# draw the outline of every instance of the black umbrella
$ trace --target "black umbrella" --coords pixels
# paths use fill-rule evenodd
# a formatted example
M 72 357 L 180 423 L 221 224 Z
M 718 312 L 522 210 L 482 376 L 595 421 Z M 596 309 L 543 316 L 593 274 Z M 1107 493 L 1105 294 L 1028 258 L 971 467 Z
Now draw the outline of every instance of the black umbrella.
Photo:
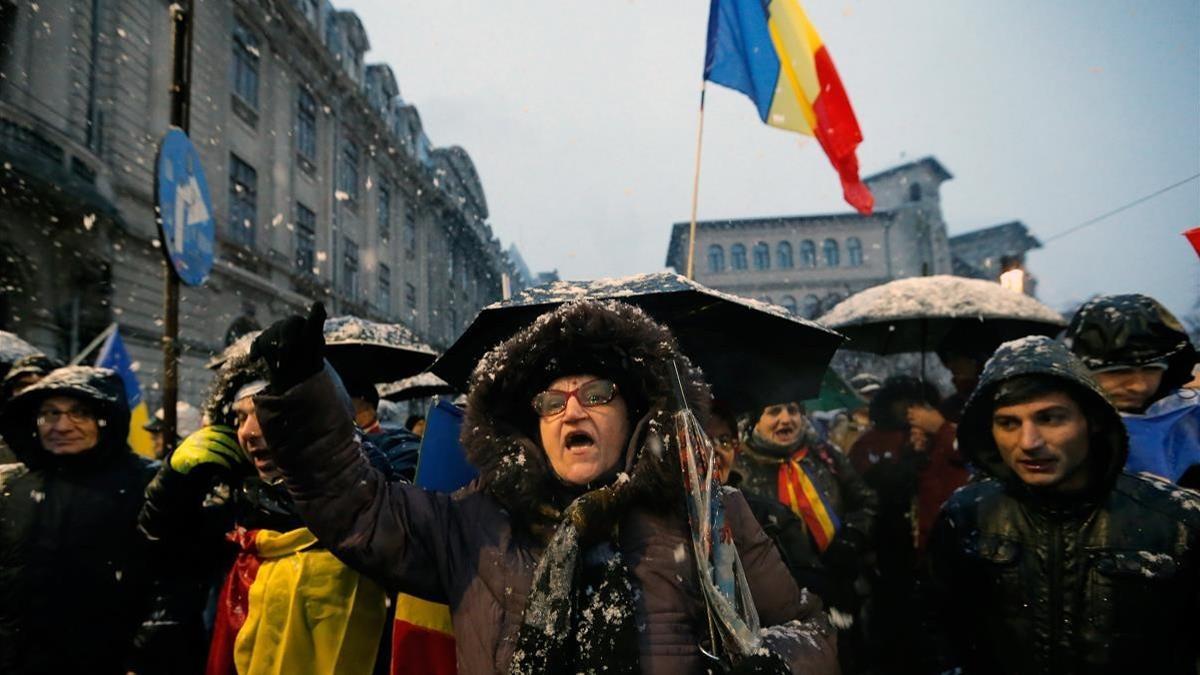
M 442 379 L 433 373 L 425 372 L 402 380 L 378 386 L 380 397 L 393 402 L 402 402 L 422 398 L 457 393 L 457 390 Z
M 324 326 L 326 345 L 326 358 L 343 378 L 358 382 L 375 383 L 392 382 L 424 371 L 437 357 L 437 351 L 420 341 L 414 333 L 400 324 L 380 323 L 346 315 L 327 319 Z M 240 337 L 207 363 L 206 367 L 215 370 L 232 357 L 248 352 L 253 341 L 261 331 L 254 331 Z
M 328 319 L 324 326 L 327 360 L 344 379 L 369 383 L 393 382 L 424 371 L 437 357 L 437 352 L 418 338 L 412 331 L 399 324 L 374 322 L 352 316 L 341 316 Z
M 1031 297 L 1002 287 L 997 283 L 984 280 L 943 275 L 902 279 L 867 289 L 848 298 L 819 319 L 821 323 L 837 330 L 848 338 L 846 349 L 881 354 L 939 351 L 948 347 L 963 350 L 967 353 L 990 353 L 1003 342 L 1030 335 L 1056 335 L 1066 324 L 1057 312 Z
M 791 315 L 784 308 L 716 291 L 676 274 L 664 272 L 623 278 L 576 282 L 558 282 L 526 290 L 509 300 L 483 308 L 465 332 L 430 369 L 453 386 L 465 389 L 473 368 L 488 350 L 561 304 L 578 299 L 613 299 L 636 305 L 670 328 L 684 353 L 702 368 L 717 397 L 739 408 L 792 400 L 799 401 L 815 396 L 829 361 L 843 338 L 839 334 L 813 322 Z

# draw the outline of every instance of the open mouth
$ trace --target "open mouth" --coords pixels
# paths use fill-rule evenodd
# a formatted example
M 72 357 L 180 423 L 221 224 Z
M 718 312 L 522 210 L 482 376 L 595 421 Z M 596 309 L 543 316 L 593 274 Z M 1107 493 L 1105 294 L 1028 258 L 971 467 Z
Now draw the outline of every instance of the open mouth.
M 589 434 L 583 431 L 573 431 L 567 435 L 564 441 L 564 446 L 567 450 L 574 451 L 582 450 L 594 447 L 596 443 L 595 439 Z
M 1028 471 L 1035 473 L 1042 473 L 1051 472 L 1055 467 L 1057 460 L 1051 459 L 1039 459 L 1035 460 L 1020 460 L 1020 464 Z

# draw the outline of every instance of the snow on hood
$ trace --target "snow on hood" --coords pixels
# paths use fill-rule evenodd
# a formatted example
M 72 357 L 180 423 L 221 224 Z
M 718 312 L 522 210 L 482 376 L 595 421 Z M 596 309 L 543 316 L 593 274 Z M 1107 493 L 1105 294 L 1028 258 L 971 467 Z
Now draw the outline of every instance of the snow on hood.
M 945 275 L 901 279 L 867 289 L 850 297 L 818 319 L 819 323 L 835 328 L 893 320 L 924 318 L 951 318 L 1012 319 L 1043 322 L 1058 326 L 1066 326 L 1063 318 L 1051 308 L 1031 297 L 1002 287 L 995 282 Z

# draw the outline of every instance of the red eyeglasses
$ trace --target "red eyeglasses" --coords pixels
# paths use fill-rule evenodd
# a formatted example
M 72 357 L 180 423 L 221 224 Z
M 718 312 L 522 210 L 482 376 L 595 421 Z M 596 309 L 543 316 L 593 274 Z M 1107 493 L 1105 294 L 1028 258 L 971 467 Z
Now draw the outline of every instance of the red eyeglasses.
M 538 394 L 531 401 L 532 407 L 539 416 L 544 417 L 556 415 L 564 411 L 569 399 L 573 397 L 584 407 L 594 407 L 610 403 L 618 394 L 617 385 L 612 381 L 600 379 L 596 379 L 583 383 L 578 387 L 568 391 L 549 389 Z

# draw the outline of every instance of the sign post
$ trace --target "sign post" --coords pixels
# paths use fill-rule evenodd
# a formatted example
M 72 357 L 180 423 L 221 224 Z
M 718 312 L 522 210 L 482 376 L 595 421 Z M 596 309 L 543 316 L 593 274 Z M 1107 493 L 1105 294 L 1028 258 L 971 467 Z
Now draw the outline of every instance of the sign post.
M 171 91 L 171 128 L 162 139 L 157 156 L 155 193 L 161 245 L 164 250 L 164 320 L 163 353 L 164 358 L 163 419 L 164 452 L 169 453 L 174 447 L 176 432 L 176 407 L 178 396 L 178 325 L 180 282 L 195 286 L 203 284 L 212 268 L 214 235 L 211 200 L 200 158 L 188 136 L 190 111 L 191 60 L 194 16 L 194 0 L 171 5 L 174 34 L 173 81 Z

